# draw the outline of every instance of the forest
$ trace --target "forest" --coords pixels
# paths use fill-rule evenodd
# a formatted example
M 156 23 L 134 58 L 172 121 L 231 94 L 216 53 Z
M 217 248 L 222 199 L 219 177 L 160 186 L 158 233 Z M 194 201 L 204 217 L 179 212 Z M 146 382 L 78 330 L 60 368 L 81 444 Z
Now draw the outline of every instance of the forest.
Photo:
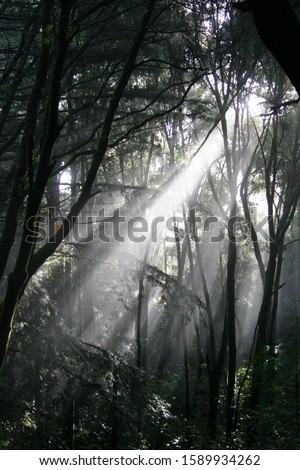
M 222 0 L 0 0 L 0 449 L 171 449 L 300 449 L 300 104 L 300 48 L 299 0 L 252 0 L 237 2 Z

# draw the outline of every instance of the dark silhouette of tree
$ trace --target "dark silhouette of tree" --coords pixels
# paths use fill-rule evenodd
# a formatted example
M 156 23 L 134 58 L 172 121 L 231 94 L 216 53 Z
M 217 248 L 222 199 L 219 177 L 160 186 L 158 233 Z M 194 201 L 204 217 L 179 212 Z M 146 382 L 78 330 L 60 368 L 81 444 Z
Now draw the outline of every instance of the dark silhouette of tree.
M 294 9 L 288 0 L 262 0 L 258 2 L 257 0 L 247 0 L 244 2 L 233 2 L 232 6 L 244 12 L 251 12 L 259 35 L 266 46 L 281 66 L 297 91 L 300 97 L 300 74 L 298 65 L 300 61 L 300 53 L 298 45 L 300 36 L 300 22 Z

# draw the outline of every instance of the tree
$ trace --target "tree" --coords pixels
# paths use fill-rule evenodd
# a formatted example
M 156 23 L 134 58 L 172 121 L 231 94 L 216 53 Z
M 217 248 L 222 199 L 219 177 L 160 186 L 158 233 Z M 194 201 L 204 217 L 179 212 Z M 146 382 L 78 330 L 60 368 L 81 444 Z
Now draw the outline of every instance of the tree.
M 105 157 L 109 144 L 109 139 L 116 114 L 130 78 L 136 67 L 136 60 L 144 40 L 156 3 L 150 0 L 145 6 L 145 11 L 132 42 L 121 59 L 121 69 L 116 78 L 116 83 L 106 104 L 106 110 L 101 124 L 97 146 L 93 153 L 92 160 L 80 193 L 70 210 L 61 227 L 50 241 L 34 252 L 37 243 L 36 232 L 41 205 L 48 182 L 57 162 L 54 148 L 63 130 L 59 122 L 60 108 L 64 98 L 62 87 L 67 85 L 64 80 L 67 66 L 74 76 L 77 72 L 70 68 L 72 60 L 67 62 L 67 51 L 81 32 L 80 28 L 81 20 L 88 18 L 96 12 L 106 12 L 106 2 L 100 2 L 82 12 L 78 10 L 76 2 L 61 2 L 59 11 L 51 1 L 44 1 L 41 12 L 42 34 L 38 65 L 25 117 L 23 134 L 20 144 L 20 153 L 12 184 L 12 189 L 1 239 L 1 276 L 4 273 L 15 238 L 18 225 L 20 209 L 25 202 L 26 208 L 20 245 L 16 262 L 8 278 L 6 294 L 1 305 L 0 325 L 1 337 L 0 363 L 3 363 L 9 340 L 14 313 L 18 302 L 30 278 L 52 253 L 72 228 L 81 210 L 91 197 L 98 170 Z M 43 116 L 39 145 L 35 140 L 35 131 L 41 111 Z M 58 17 L 58 27 L 53 22 L 53 14 Z M 100 94 L 106 85 L 105 79 L 100 88 Z M 42 92 L 47 87 L 48 95 L 43 97 Z M 113 73 L 118 61 L 108 76 Z M 81 50 L 88 46 L 81 45 Z
M 247 0 L 244 2 L 233 2 L 232 6 L 245 12 L 251 12 L 259 35 L 266 46 L 281 66 L 293 84 L 300 97 L 300 74 L 297 65 L 300 60 L 300 54 L 297 46 L 300 35 L 300 22 L 294 9 L 288 0 L 277 0 L 276 2 L 269 0 L 265 0 L 258 2 L 255 0 Z

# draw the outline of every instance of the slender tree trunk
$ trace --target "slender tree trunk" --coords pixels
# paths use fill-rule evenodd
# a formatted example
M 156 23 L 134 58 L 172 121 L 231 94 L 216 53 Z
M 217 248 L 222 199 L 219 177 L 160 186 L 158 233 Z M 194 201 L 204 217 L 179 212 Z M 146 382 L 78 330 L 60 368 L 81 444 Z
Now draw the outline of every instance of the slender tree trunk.
M 191 242 L 189 233 L 186 221 L 185 212 L 183 211 L 185 221 L 185 225 L 187 245 L 187 251 L 191 278 L 192 288 L 194 293 L 197 294 L 196 278 L 195 274 L 194 263 L 193 259 Z M 198 361 L 198 379 L 201 374 L 201 366 L 204 362 L 201 346 L 201 336 L 199 322 L 196 311 L 194 310 L 193 320 L 194 324 L 195 333 L 196 341 L 196 345 Z
M 258 327 L 257 342 L 256 349 L 264 348 L 267 344 L 268 332 L 267 328 L 274 287 L 274 280 L 276 271 L 278 251 L 278 246 L 276 242 L 271 242 L 270 247 L 270 252 L 268 264 L 266 272 L 264 291 L 263 297 L 259 313 L 258 322 Z
M 180 312 L 180 321 L 181 333 L 183 349 L 183 358 L 184 370 L 185 388 L 184 392 L 185 400 L 185 416 L 188 421 L 190 418 L 190 380 L 189 359 L 189 355 L 187 339 L 186 334 L 186 327 L 185 323 L 184 312 Z M 182 282 L 183 271 L 180 267 L 184 265 L 181 256 L 186 256 L 186 253 L 181 253 L 181 248 L 179 234 L 178 226 L 174 223 L 174 233 L 176 246 L 177 256 L 177 269 L 178 267 L 177 276 L 178 282 Z M 174 215 L 174 221 L 176 220 Z
M 93 280 L 91 276 L 91 270 L 93 269 L 93 265 L 88 259 L 84 270 L 82 291 L 83 325 L 83 335 L 84 341 L 90 343 L 94 343 L 95 337 L 95 328 L 94 299 L 94 289 Z
M 228 443 L 230 441 L 232 432 L 234 429 L 234 394 L 236 370 L 236 342 L 235 309 L 235 270 L 237 254 L 236 246 L 236 242 L 234 230 L 234 226 L 236 214 L 236 206 L 235 202 L 231 211 L 231 217 L 228 223 L 229 242 L 228 249 L 227 272 L 227 307 L 228 329 L 228 375 L 227 386 L 226 409 L 226 438 Z
M 72 297 L 72 270 L 71 263 L 70 259 L 65 259 L 64 264 L 64 274 L 63 297 L 63 314 L 65 325 L 73 332 L 73 310 L 74 312 L 73 305 L 74 301 Z
M 143 268 L 139 281 L 139 287 L 138 300 L 137 313 L 136 332 L 137 354 L 136 362 L 138 368 L 141 368 L 145 371 L 147 371 L 147 359 L 148 327 L 148 296 L 147 287 L 144 286 L 145 279 L 144 274 L 144 270 Z
M 240 194 L 246 219 L 249 225 L 251 237 L 252 242 L 255 255 L 258 265 L 261 279 L 263 286 L 265 281 L 265 269 L 258 241 L 258 237 L 252 220 L 249 208 L 248 201 L 248 180 L 250 171 L 253 166 L 249 166 L 248 170 L 244 176 L 243 175 L 243 180 L 241 185 Z
M 74 450 L 75 448 L 75 433 L 76 411 L 76 403 L 73 396 L 73 384 L 69 384 L 68 389 L 68 396 L 64 397 L 63 404 L 63 440 L 65 441 L 67 449 Z
M 274 355 L 275 353 L 275 348 L 277 336 L 277 318 L 278 304 L 280 285 L 280 281 L 283 262 L 283 243 L 281 243 L 279 247 L 276 271 L 274 285 L 274 290 L 273 299 L 270 317 L 269 338 L 270 353 Z
M 180 319 L 183 349 L 184 374 L 185 384 L 185 394 L 184 392 L 185 400 L 185 418 L 189 421 L 191 417 L 190 408 L 190 374 L 189 361 L 188 348 L 186 332 L 186 327 L 184 319 L 184 315 L 182 314 Z

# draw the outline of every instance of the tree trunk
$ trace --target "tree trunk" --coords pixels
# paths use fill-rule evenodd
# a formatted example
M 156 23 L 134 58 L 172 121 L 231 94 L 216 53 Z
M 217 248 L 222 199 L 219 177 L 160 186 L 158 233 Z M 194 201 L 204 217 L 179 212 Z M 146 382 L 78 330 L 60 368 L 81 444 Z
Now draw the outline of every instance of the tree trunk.
M 147 287 L 144 286 L 145 279 L 143 270 L 142 274 L 140 275 L 139 284 L 138 302 L 137 311 L 136 332 L 137 354 L 137 360 L 136 358 L 137 367 L 147 371 L 147 359 L 148 327 L 148 297 Z
M 185 398 L 185 416 L 188 421 L 190 418 L 190 382 L 189 359 L 189 354 L 186 333 L 186 329 L 185 320 L 184 316 L 185 312 L 179 312 L 180 318 L 179 324 L 180 324 L 181 333 L 183 349 L 184 378 L 185 384 L 184 396 Z M 180 283 L 182 280 L 183 271 L 181 268 L 184 264 L 182 256 L 186 257 L 186 252 L 181 253 L 181 249 L 178 226 L 174 223 L 174 233 L 176 246 L 177 258 L 177 278 Z M 174 222 L 176 219 L 174 215 Z
M 236 206 L 234 202 L 231 212 L 231 217 L 228 223 L 229 244 L 228 249 L 227 272 L 227 307 L 228 329 L 228 375 L 227 386 L 226 409 L 226 438 L 228 443 L 231 439 L 231 435 L 234 429 L 234 394 L 236 370 L 236 347 L 235 302 L 235 271 L 237 254 L 235 234 L 234 231 L 234 226 L 236 214 Z
M 270 347 L 270 354 L 275 355 L 275 349 L 277 337 L 277 317 L 278 303 L 280 286 L 280 282 L 283 260 L 283 243 L 281 243 L 279 247 L 279 251 L 278 255 L 276 271 L 274 285 L 274 290 L 272 306 L 270 317 L 269 338 L 268 342 Z

